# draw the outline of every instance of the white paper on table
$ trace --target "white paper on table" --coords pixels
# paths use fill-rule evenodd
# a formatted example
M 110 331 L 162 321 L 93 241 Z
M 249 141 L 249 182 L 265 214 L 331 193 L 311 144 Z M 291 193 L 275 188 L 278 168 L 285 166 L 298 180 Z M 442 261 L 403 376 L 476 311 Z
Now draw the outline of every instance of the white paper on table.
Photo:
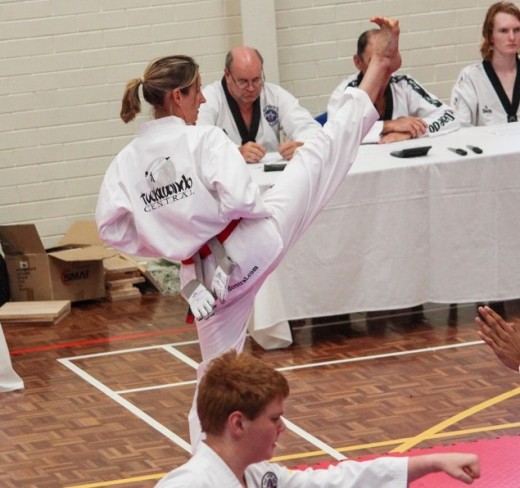
M 267 152 L 260 162 L 256 163 L 248 163 L 247 166 L 253 170 L 258 170 L 264 172 L 264 164 L 277 163 L 275 162 L 285 163 L 287 162 L 282 157 L 279 152 Z
M 520 134 L 520 122 L 512 123 L 492 126 L 487 126 L 487 131 L 495 135 L 509 135 Z
M 267 152 L 260 162 L 266 164 L 264 163 L 284 162 L 286 162 L 285 161 L 279 152 Z

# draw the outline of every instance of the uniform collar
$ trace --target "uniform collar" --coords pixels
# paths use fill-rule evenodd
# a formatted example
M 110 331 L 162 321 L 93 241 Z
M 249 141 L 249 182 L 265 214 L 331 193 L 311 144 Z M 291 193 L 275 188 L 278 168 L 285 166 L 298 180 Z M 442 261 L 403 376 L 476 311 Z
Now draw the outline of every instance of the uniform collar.
M 176 116 L 171 115 L 173 116 L 169 116 L 151 120 L 143 123 L 139 127 L 138 134 L 142 134 L 150 131 L 155 129 L 165 127 L 170 125 L 185 126 L 187 125 L 184 120 Z

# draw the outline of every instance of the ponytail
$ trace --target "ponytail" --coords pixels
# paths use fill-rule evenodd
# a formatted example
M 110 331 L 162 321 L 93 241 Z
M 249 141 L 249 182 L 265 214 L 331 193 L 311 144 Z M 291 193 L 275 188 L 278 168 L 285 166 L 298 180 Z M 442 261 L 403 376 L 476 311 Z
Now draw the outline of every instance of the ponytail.
M 120 116 L 122 120 L 126 123 L 132 121 L 141 110 L 141 104 L 139 96 L 139 87 L 142 81 L 142 78 L 136 78 L 129 81 L 126 86 L 122 101 L 122 107 L 120 112 Z

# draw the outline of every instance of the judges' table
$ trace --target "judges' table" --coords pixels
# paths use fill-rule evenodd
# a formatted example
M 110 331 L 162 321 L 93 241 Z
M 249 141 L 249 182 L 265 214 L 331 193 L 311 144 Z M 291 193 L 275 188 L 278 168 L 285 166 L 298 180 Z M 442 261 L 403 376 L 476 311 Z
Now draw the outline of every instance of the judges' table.
M 330 202 L 265 283 L 257 296 L 249 330 L 254 339 L 266 349 L 285 347 L 293 342 L 288 320 L 366 311 L 386 310 L 407 307 L 426 302 L 455 303 L 520 298 L 520 122 L 502 126 L 467 128 L 444 136 L 384 145 L 363 145 L 351 170 Z M 401 159 L 391 156 L 390 151 L 424 145 L 433 146 L 426 157 Z M 263 171 L 262 165 L 251 167 L 253 177 L 264 191 L 275 182 L 280 173 Z M 468 150 L 466 157 L 450 152 L 449 147 Z M 466 145 L 479 146 L 483 154 L 473 153 Z

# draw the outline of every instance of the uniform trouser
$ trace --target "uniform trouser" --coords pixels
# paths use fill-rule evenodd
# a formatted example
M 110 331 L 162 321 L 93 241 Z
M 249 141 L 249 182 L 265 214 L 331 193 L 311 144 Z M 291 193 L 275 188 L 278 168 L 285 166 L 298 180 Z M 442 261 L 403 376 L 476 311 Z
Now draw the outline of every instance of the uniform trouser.
M 0 325 L 0 392 L 6 392 L 25 388 L 24 387 L 24 382 L 13 369 L 9 352 L 1 324 Z
M 285 254 L 305 231 L 330 199 L 351 167 L 363 137 L 378 117 L 366 94 L 356 89 L 351 96 L 345 95 L 346 102 L 334 120 L 328 122 L 323 130 L 297 150 L 291 162 L 279 176 L 274 186 L 264 194 L 264 202 L 272 212 L 270 219 L 281 242 L 281 247 L 269 266 L 260 272 L 242 294 L 233 298 L 230 292 L 230 301 L 217 309 L 216 313 L 208 319 L 197 322 L 197 330 L 203 359 L 197 370 L 197 381 L 201 378 L 208 363 L 212 359 L 231 349 L 242 351 L 245 342 L 248 320 L 252 310 L 256 294 L 267 277 L 276 267 Z M 191 448 L 195 448 L 200 440 L 200 423 L 196 413 L 196 392 L 189 417 Z M 255 230 L 255 221 L 249 220 L 247 224 L 239 223 L 249 227 L 250 249 L 254 249 L 258 234 Z M 266 225 L 259 221 L 258 226 Z

